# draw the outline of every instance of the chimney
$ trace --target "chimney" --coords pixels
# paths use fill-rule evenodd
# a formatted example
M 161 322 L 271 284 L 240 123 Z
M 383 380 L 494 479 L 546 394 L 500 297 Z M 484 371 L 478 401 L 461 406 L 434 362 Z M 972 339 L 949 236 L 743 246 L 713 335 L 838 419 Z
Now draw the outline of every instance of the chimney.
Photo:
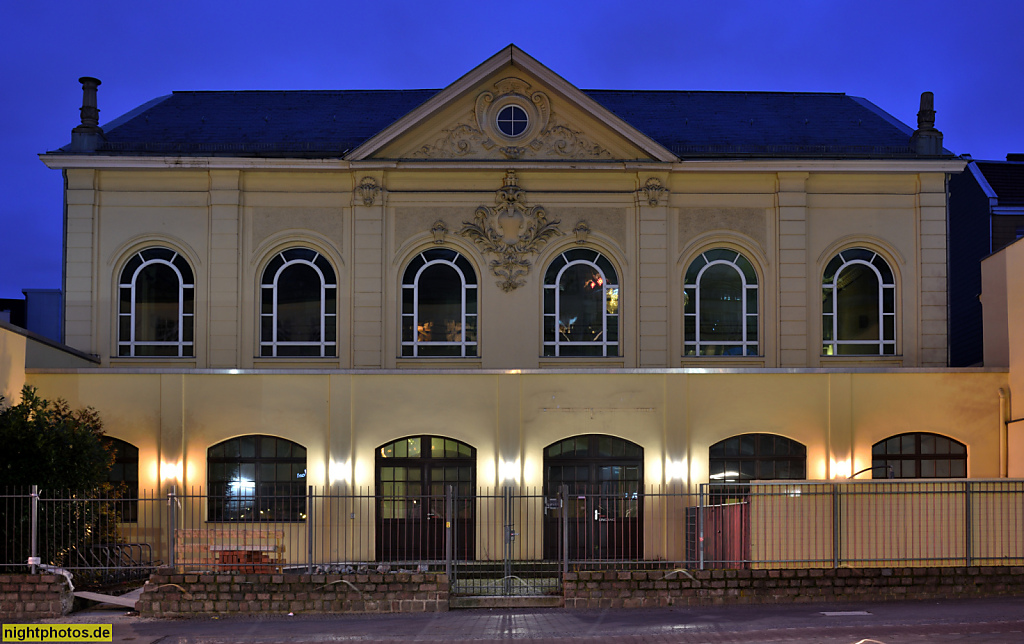
M 83 103 L 80 109 L 81 119 L 81 124 L 72 130 L 72 138 L 70 150 L 80 152 L 91 152 L 97 150 L 105 139 L 103 131 L 99 124 L 99 110 L 97 106 L 97 89 L 101 82 L 98 78 L 82 77 L 78 80 L 82 84 L 83 94 Z
M 922 92 L 918 116 L 918 127 L 911 137 L 910 144 L 919 156 L 938 156 L 943 154 L 942 139 L 942 133 L 934 127 L 935 120 L 934 97 L 933 92 Z

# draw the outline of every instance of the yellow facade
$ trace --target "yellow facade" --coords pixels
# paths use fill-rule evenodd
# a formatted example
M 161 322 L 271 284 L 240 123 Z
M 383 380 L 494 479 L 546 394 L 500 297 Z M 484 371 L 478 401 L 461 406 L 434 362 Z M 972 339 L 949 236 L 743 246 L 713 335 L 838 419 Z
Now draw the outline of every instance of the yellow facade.
M 375 455 L 380 446 L 409 435 L 432 434 L 458 439 L 477 449 L 477 485 L 543 485 L 543 448 L 561 439 L 582 434 L 608 434 L 632 440 L 643 448 L 646 485 L 683 483 L 689 486 L 706 482 L 709 445 L 739 433 L 764 432 L 786 436 L 807 446 L 807 479 L 842 478 L 871 465 L 871 445 L 890 436 L 911 431 L 936 432 L 967 444 L 970 478 L 999 478 L 1000 388 L 1007 388 L 1007 373 L 974 369 L 935 372 L 841 372 L 826 370 L 786 373 L 749 370 L 708 373 L 675 370 L 644 372 L 533 371 L 520 373 L 479 371 L 406 373 L 391 370 L 374 373 L 247 372 L 235 374 L 212 372 L 29 371 L 28 382 L 50 397 L 64 397 L 74 406 L 92 406 L 101 411 L 108 434 L 140 447 L 140 488 L 149 489 L 173 482 L 187 486 L 205 486 L 207 448 L 229 438 L 250 434 L 282 436 L 307 447 L 307 484 L 373 488 Z

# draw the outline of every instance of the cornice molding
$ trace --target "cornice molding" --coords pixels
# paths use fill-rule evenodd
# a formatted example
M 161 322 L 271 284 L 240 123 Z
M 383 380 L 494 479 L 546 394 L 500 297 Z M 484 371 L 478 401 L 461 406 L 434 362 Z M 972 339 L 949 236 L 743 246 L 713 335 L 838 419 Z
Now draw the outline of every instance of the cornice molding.
M 653 170 L 683 174 L 708 172 L 737 173 L 819 172 L 854 173 L 957 173 L 963 171 L 967 163 L 963 160 L 762 160 L 698 160 L 668 163 L 656 161 L 582 161 L 578 159 L 513 161 L 505 159 L 444 161 L 432 160 L 373 160 L 258 158 L 239 157 L 115 156 L 60 154 L 39 154 L 40 159 L 49 169 L 126 169 L 130 168 L 251 170 L 272 169 L 364 171 L 386 169 L 408 169 L 493 170 L 497 166 L 503 168 L 513 167 L 517 170 L 589 170 L 622 171 Z

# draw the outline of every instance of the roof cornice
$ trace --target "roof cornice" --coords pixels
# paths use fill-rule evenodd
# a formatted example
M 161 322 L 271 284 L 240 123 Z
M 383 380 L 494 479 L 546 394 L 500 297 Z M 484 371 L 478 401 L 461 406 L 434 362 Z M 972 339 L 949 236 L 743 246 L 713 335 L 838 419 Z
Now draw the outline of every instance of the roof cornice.
M 50 169 L 223 169 L 246 170 L 320 170 L 331 171 L 389 169 L 423 170 L 427 169 L 468 170 L 511 169 L 524 170 L 584 170 L 625 171 L 656 170 L 682 173 L 699 172 L 765 173 L 792 172 L 893 173 L 957 173 L 963 171 L 967 162 L 961 159 L 851 160 L 752 159 L 696 160 L 670 162 L 634 160 L 614 161 L 586 161 L 574 160 L 552 161 L 470 160 L 447 161 L 443 160 L 367 160 L 228 157 L 85 155 L 47 153 L 38 156 Z

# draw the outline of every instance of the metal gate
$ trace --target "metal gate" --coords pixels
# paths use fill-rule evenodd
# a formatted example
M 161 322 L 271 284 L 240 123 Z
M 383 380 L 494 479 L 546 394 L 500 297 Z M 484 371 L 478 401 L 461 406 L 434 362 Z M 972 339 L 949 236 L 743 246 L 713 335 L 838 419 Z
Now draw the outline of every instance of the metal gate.
M 446 522 L 449 574 L 452 595 L 471 596 L 530 596 L 561 595 L 561 580 L 566 564 L 566 557 L 545 557 L 546 524 L 544 517 L 555 512 L 559 517 L 556 539 L 562 544 L 561 553 L 565 553 L 565 512 L 560 512 L 565 496 L 563 490 L 554 496 L 546 496 L 538 489 L 504 487 L 493 489 L 479 489 L 473 501 L 476 508 L 476 535 L 461 534 L 454 523 Z M 452 486 L 447 491 L 449 509 L 456 507 L 459 501 Z M 475 548 L 462 547 L 460 540 L 468 537 L 476 540 Z M 474 551 L 476 558 L 458 557 L 454 553 Z M 447 516 L 454 516 L 450 509 Z

